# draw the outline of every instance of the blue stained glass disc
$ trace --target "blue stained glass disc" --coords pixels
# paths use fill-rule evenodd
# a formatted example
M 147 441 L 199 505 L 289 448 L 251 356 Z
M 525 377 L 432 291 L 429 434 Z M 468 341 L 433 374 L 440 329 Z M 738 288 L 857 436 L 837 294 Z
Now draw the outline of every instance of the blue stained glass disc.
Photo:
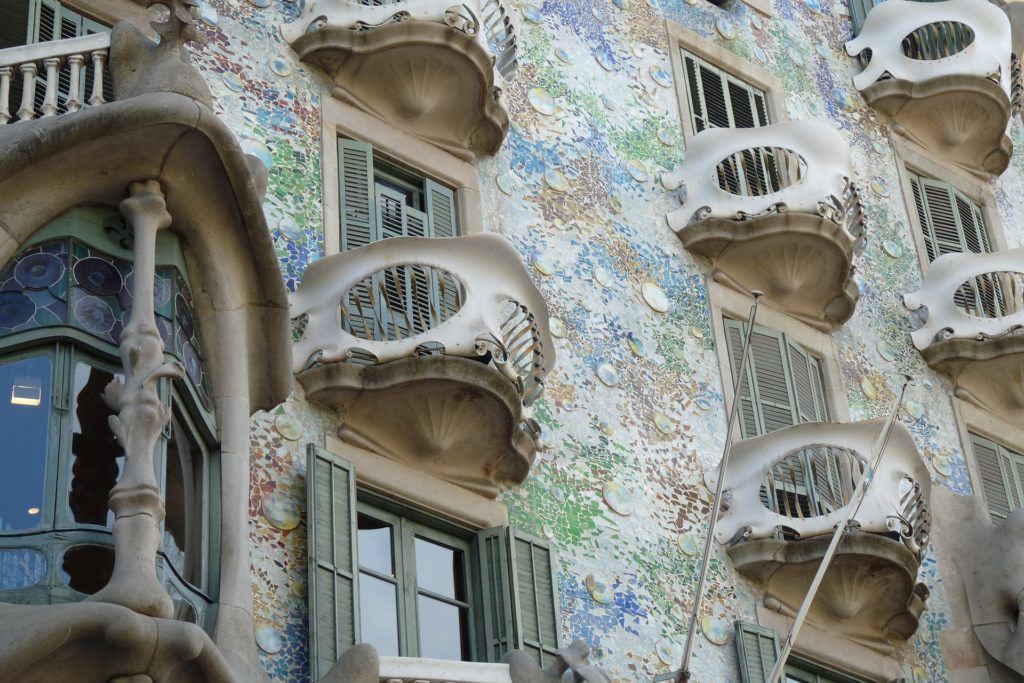
M 119 271 L 108 261 L 95 257 L 88 257 L 80 260 L 74 267 L 75 277 L 79 284 L 90 292 L 99 296 L 111 296 L 120 292 L 123 285 L 123 280 Z
M 61 259 L 49 253 L 35 253 L 23 257 L 17 264 L 15 268 L 15 277 L 20 284 L 29 289 L 43 289 L 48 287 L 60 280 L 64 273 L 64 265 Z
M 109 333 L 115 324 L 115 317 L 109 305 L 101 299 L 90 296 L 86 296 L 79 299 L 74 305 L 75 316 L 81 325 L 88 331 L 98 335 L 105 335 Z
M 0 327 L 13 328 L 23 324 L 31 319 L 35 313 L 35 305 L 30 298 L 20 293 L 6 292 L 0 294 Z

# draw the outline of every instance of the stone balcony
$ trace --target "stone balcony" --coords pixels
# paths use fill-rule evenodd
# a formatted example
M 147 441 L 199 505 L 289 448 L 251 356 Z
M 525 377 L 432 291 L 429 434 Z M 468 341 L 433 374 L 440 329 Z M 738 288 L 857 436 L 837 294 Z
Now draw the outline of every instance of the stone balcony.
M 882 420 L 852 423 L 804 423 L 734 444 L 724 489 L 726 502 L 715 533 L 739 571 L 763 584 L 763 606 L 790 618 L 796 613 L 860 478 L 864 475 L 872 447 L 884 425 Z M 930 478 L 909 431 L 897 421 L 876 474 L 855 517 L 855 527 L 841 543 L 807 620 L 878 651 L 889 651 L 891 639 L 908 639 L 916 630 L 928 590 L 917 582 L 917 573 L 929 540 L 931 517 L 929 510 Z
M 497 494 L 497 481 L 523 482 L 535 457 L 541 429 L 532 416 L 532 406 L 544 389 L 544 378 L 555 362 L 546 304 L 529 277 L 513 246 L 499 235 L 481 234 L 454 238 L 392 238 L 315 261 L 307 269 L 300 287 L 291 297 L 291 313 L 299 335 L 293 346 L 294 371 L 308 398 L 345 410 L 339 436 L 343 440 L 492 498 Z
M 469 0 L 455 5 L 447 0 L 309 0 L 297 21 L 280 27 L 283 36 L 303 61 L 321 68 L 333 79 L 332 95 L 415 136 L 436 145 L 466 160 L 495 153 L 504 139 L 510 121 L 498 98 L 505 82 L 511 78 L 518 64 L 518 41 L 515 23 L 503 0 Z
M 984 0 L 947 0 L 943 2 L 918 2 L 906 0 L 889 0 L 875 5 L 868 14 L 859 36 L 845 45 L 850 56 L 862 55 L 867 64 L 853 80 L 868 104 L 891 119 L 897 132 L 917 142 L 931 153 L 982 177 L 998 176 L 1006 169 L 1013 149 L 1006 131 L 1015 102 L 1019 99 L 1019 78 L 1015 76 L 1010 20 L 1001 8 Z
M 662 179 L 667 189 L 678 188 L 682 207 L 668 214 L 668 222 L 688 250 L 711 259 L 714 280 L 743 293 L 760 288 L 770 305 L 823 330 L 848 321 L 860 296 L 854 276 L 854 261 L 864 248 L 866 227 L 858 191 L 852 181 L 853 173 L 847 145 L 840 134 L 826 122 L 796 121 L 757 128 L 709 129 L 697 134 L 688 148 L 686 161 L 678 172 Z
M 978 254 L 947 254 L 937 259 L 930 265 L 919 290 L 904 296 L 905 307 L 916 312 L 922 324 L 912 335 L 913 343 L 930 366 L 948 374 L 956 381 L 956 395 L 1015 423 L 1024 418 L 1024 325 L 1024 273 L 1021 266 L 1024 248 L 999 252 Z

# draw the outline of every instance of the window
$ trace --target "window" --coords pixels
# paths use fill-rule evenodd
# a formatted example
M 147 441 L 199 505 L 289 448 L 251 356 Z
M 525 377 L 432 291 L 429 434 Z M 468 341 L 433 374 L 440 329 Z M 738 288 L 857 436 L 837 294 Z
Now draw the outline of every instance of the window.
M 459 660 L 498 661 L 510 648 L 524 649 L 545 667 L 550 664 L 559 645 L 559 605 L 551 553 L 546 544 L 504 527 L 476 531 L 436 519 L 416 510 L 394 506 L 381 497 L 357 490 L 353 465 L 329 451 L 310 446 L 308 466 L 310 644 L 314 681 L 324 676 L 348 647 L 357 642 L 371 643 L 384 656 L 413 656 Z
M 751 339 L 745 375 L 738 394 L 740 423 L 742 438 L 750 438 L 796 424 L 829 420 L 829 412 L 825 397 L 822 362 L 785 334 L 756 326 Z M 760 496 L 765 507 L 788 517 L 803 518 L 826 514 L 844 506 L 848 501 L 863 464 L 855 455 L 845 450 L 828 447 L 812 447 L 791 455 L 774 464 L 761 487 Z M 726 340 L 735 387 L 740 362 L 746 323 L 725 318 Z
M 59 0 L 4 0 L 0 5 L 0 49 L 110 32 L 110 27 L 86 17 Z M 59 75 L 57 100 L 60 112 L 64 112 L 70 89 L 70 66 L 62 62 Z M 11 80 L 9 101 L 13 110 L 19 108 L 23 91 L 22 79 L 18 77 Z M 87 96 L 92 90 L 92 69 L 82 69 L 79 92 Z M 36 115 L 41 115 L 46 90 L 37 82 L 35 100 Z M 112 80 L 107 77 L 104 84 L 104 99 L 109 102 L 113 100 Z
M 1015 509 L 1024 506 L 1024 454 L 1013 451 L 993 441 L 972 433 L 970 437 L 976 461 L 981 491 L 994 523 L 999 524 Z
M 108 582 L 113 565 L 111 538 L 113 519 L 107 500 L 124 471 L 124 455 L 107 422 L 112 412 L 103 398 L 105 388 L 121 374 L 117 345 L 131 305 L 132 253 L 121 243 L 106 208 L 75 209 L 38 232 L 31 242 L 0 273 L 0 427 L 7 436 L 0 450 L 0 464 L 9 475 L 0 480 L 0 600 L 23 602 L 67 602 L 96 592 Z M 157 321 L 165 342 L 165 354 L 185 364 L 188 380 L 161 385 L 163 399 L 172 406 L 173 418 L 158 446 L 155 463 L 166 508 L 158 565 L 180 617 L 202 625 L 212 599 L 206 564 L 211 533 L 206 521 L 210 511 L 212 419 L 191 298 L 183 272 L 171 264 L 180 262 L 177 241 L 171 235 L 161 240 L 155 285 Z
M 780 654 L 781 650 L 777 633 L 771 629 L 744 622 L 737 621 L 736 626 L 736 641 L 742 683 L 767 683 Z M 852 677 L 803 659 L 791 654 L 787 660 L 783 679 L 784 683 L 864 683 L 864 679 Z

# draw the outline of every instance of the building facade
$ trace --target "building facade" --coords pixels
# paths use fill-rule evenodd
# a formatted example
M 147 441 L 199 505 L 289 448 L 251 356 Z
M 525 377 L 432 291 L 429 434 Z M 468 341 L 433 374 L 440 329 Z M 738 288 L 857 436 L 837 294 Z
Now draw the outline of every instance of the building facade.
M 695 641 L 691 681 L 766 681 L 832 535 L 862 481 L 871 481 L 787 661 L 785 680 L 803 683 L 1024 681 L 1024 260 L 1020 96 L 1021 13 L 1016 2 L 872 0 L 466 0 L 167 0 L 5 0 L 0 7 L 0 617 L 0 681 L 285 681 L 479 683 L 651 680 L 680 666 L 716 486 L 724 489 Z M 719 468 L 736 402 L 729 469 Z M 747 324 L 754 291 L 762 292 L 753 330 Z

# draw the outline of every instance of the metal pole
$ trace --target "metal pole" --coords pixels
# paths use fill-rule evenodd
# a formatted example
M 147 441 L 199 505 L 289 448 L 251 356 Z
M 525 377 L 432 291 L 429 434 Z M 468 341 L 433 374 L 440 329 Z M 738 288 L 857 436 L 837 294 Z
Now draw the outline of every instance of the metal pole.
M 878 469 L 893 427 L 899 413 L 907 387 L 911 380 L 910 376 L 905 376 L 904 383 L 897 401 L 878 438 L 872 448 L 868 471 L 860 479 L 854 491 L 844 519 L 837 525 L 830 544 L 823 558 L 806 596 L 797 614 L 769 679 L 769 683 L 779 683 L 784 670 L 786 661 L 794 645 L 795 641 L 832 559 L 851 521 L 859 511 L 865 495 Z
M 729 414 L 723 456 L 720 464 L 707 537 L 705 544 L 687 635 L 683 658 L 680 668 L 676 671 L 656 677 L 655 682 L 673 679 L 678 683 L 683 683 L 690 680 L 689 668 L 694 646 L 694 635 L 704 595 L 704 588 L 711 558 L 715 527 L 720 510 L 726 471 L 730 454 L 733 429 L 738 413 L 750 344 L 760 297 L 765 293 L 755 289 L 751 294 L 754 300 L 749 313 L 741 354 L 736 392 Z

